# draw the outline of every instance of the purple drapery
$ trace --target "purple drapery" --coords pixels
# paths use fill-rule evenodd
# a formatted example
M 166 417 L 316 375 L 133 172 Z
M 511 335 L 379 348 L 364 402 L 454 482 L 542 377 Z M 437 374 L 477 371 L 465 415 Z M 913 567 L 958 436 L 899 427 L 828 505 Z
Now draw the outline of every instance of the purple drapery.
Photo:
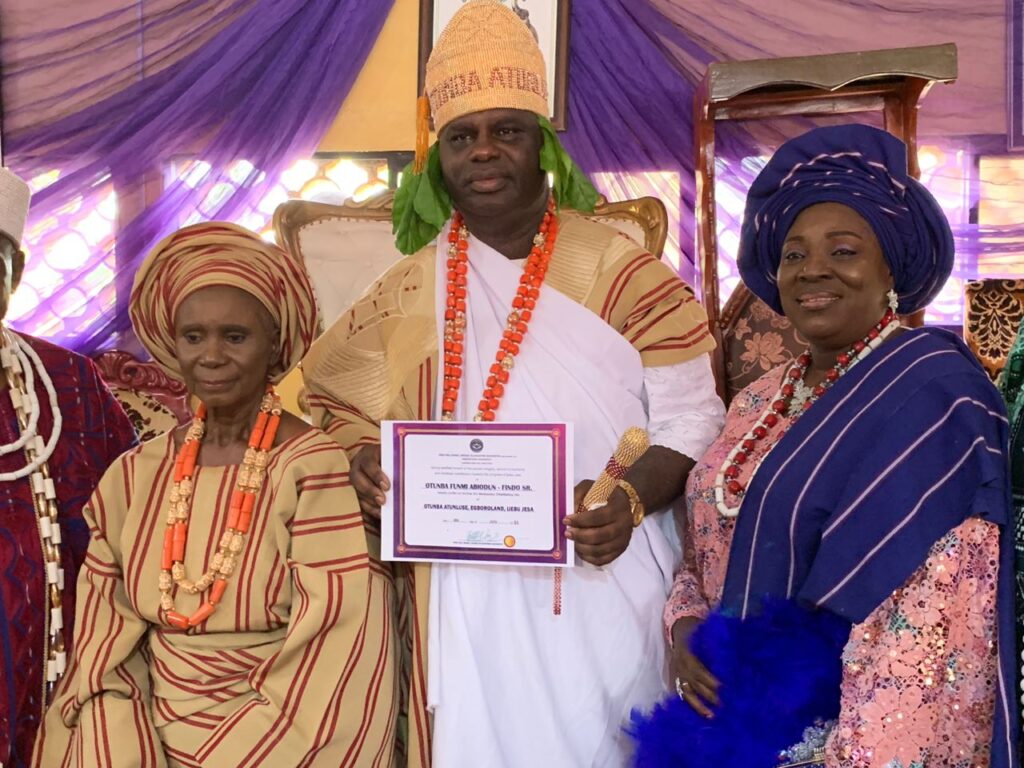
M 182 57 L 183 41 L 158 49 L 157 58 L 177 56 L 178 60 L 87 107 L 48 123 L 11 132 L 4 147 L 8 164 L 28 178 L 57 166 L 64 169 L 60 179 L 33 196 L 33 217 L 39 218 L 110 180 L 131 188 L 154 174 L 162 174 L 174 159 L 199 158 L 211 166 L 202 184 L 173 180 L 155 203 L 121 226 L 116 239 L 118 306 L 95 323 L 67 329 L 57 341 L 90 353 L 130 330 L 125 304 L 137 264 L 154 242 L 198 213 L 205 219 L 234 218 L 246 212 L 289 163 L 311 155 L 350 90 L 390 10 L 393 0 L 236 0 L 208 13 L 196 33 L 206 32 L 211 24 L 222 24 L 217 32 Z M 207 192 L 220 181 L 234 191 L 210 203 Z M 130 24 L 104 38 L 113 46 L 119 34 L 136 34 Z M 191 0 L 174 12 L 196 12 L 204 2 Z M 83 271 L 111 256 L 99 248 Z M 64 285 L 49 300 L 55 304 L 72 285 Z M 156 27 L 170 17 L 163 13 L 147 22 Z M 29 61 L 18 74 L 28 74 L 33 64 Z M 79 87 L 96 89 L 101 83 L 92 82 Z M 238 160 L 248 161 L 239 172 Z
M 61 165 L 65 175 L 35 196 L 33 218 L 38 219 L 103 182 L 129 187 L 153 173 L 162 173 L 173 158 L 200 158 L 212 167 L 202 185 L 174 182 L 156 203 L 118 231 L 116 276 L 121 304 L 97 322 L 68 323 L 58 341 L 88 352 L 107 345 L 129 328 L 122 303 L 139 258 L 155 239 L 191 218 L 227 218 L 246 213 L 284 166 L 310 155 L 347 94 L 390 9 L 391 0 L 148 0 L 160 10 L 135 23 L 129 6 L 119 0 L 92 0 L 86 5 L 119 3 L 118 11 L 77 22 L 78 44 L 15 62 L 16 82 L 50 74 L 50 82 L 9 117 L 15 128 L 5 147 L 9 163 L 26 176 Z M 979 66 L 978 53 L 996 16 L 995 0 L 960 16 L 955 30 L 944 21 L 956 0 L 928 0 L 942 11 L 923 17 L 917 8 L 895 10 L 875 0 L 846 4 L 815 0 L 798 12 L 783 4 L 771 9 L 751 0 L 727 0 L 712 14 L 697 0 L 573 0 L 570 57 L 569 130 L 563 139 L 572 154 L 589 173 L 602 173 L 609 198 L 665 193 L 665 184 L 641 175 L 669 172 L 678 178 L 680 273 L 692 281 L 694 252 L 692 99 L 695 86 L 709 61 L 725 58 L 823 53 L 831 50 L 920 44 L 955 39 L 961 46 L 962 73 Z M 756 157 L 808 122 L 788 121 L 777 127 L 758 126 L 756 137 L 739 124 L 720 125 L 718 132 L 719 184 L 731 184 L 741 195 L 757 171 Z M 994 249 L 1004 254 L 1024 254 L 1024 226 L 982 229 L 968 221 L 953 223 L 963 263 L 973 265 Z M 137 25 L 152 31 L 157 41 L 145 49 L 146 77 L 133 79 L 132 65 L 111 66 L 94 76 L 95 48 L 117 51 L 138 32 Z M 933 94 L 922 118 L 923 136 L 938 124 L 949 147 L 967 146 L 972 139 L 951 133 L 992 121 L 989 115 L 970 121 Z M 866 44 L 834 28 L 839 15 L 843 20 L 885 18 Z M 113 94 L 68 116 L 59 111 L 99 92 Z M 205 194 L 230 175 L 233 192 L 210 203 Z M 57 305 L 68 284 L 36 310 L 42 314 Z M 90 61 L 89 75 L 73 77 L 81 56 Z M 189 32 L 184 44 L 170 32 L 175 23 Z M 81 272 L 111 255 L 100 248 Z M 62 41 L 67 29 L 36 37 Z M 805 34 L 816 23 L 832 37 Z M 926 112 L 933 102 L 941 107 L 932 119 Z M 735 224 L 720 206 L 720 221 Z M 52 82 L 56 73 L 74 82 Z M 237 160 L 248 161 L 239 178 Z M 765 22 L 792 16 L 774 27 Z M 738 30 L 761 29 L 756 37 Z
M 994 104 L 1000 76 L 991 72 L 991 34 L 1002 33 L 1002 4 L 988 0 L 968 9 L 951 0 L 928 0 L 924 5 L 892 7 L 874 0 L 863 0 L 854 6 L 818 0 L 805 5 L 729 0 L 708 13 L 706 5 L 686 0 L 574 0 L 572 7 L 569 121 L 564 144 L 587 172 L 680 172 L 680 246 L 684 257 L 679 269 L 684 278 L 695 279 L 694 159 L 692 114 L 694 89 L 709 62 L 720 59 L 822 54 L 844 50 L 908 46 L 954 41 L 959 45 L 961 84 L 937 87 L 925 100 L 919 130 L 922 143 L 938 144 L 950 154 L 1000 153 L 1005 147 L 1005 135 L 960 135 L 959 131 L 1003 130 L 1002 106 Z M 857 120 L 879 125 L 880 114 L 866 114 L 836 118 L 720 123 L 716 130 L 717 182 L 721 196 L 723 185 L 742 195 L 762 166 L 756 159 L 796 134 L 822 122 Z M 965 190 L 965 178 L 931 178 L 931 186 L 948 210 L 957 244 L 958 262 L 953 277 L 973 278 L 991 256 L 1024 258 L 1024 226 L 980 226 L 972 217 L 978 206 L 978 186 Z M 652 182 L 641 180 L 625 188 L 602 189 L 612 197 L 659 193 Z M 738 232 L 741 203 L 728 209 L 718 205 L 719 226 Z M 733 256 L 734 240 L 719 243 L 721 256 Z M 960 186 L 958 197 L 943 196 L 937 187 Z M 1019 277 L 989 266 L 986 273 Z
M 679 174 L 679 242 L 683 257 L 678 270 L 691 283 L 695 277 L 695 259 L 693 95 L 700 76 L 716 56 L 661 14 L 648 0 L 573 0 L 572 8 L 568 129 L 562 138 L 570 154 L 587 172 L 671 172 Z M 720 156 L 741 158 L 759 153 L 759 145 L 737 124 L 720 128 L 715 147 Z M 661 196 L 653 184 L 633 183 L 625 195 L 623 189 L 602 190 L 612 199 L 643 194 Z M 743 178 L 748 185 L 754 177 L 747 171 Z

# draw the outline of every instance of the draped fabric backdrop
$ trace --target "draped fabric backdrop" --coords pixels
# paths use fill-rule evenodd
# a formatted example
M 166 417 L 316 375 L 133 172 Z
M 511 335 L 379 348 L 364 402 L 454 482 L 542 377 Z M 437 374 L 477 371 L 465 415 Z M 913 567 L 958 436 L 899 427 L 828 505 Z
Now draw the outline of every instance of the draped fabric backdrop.
M 55 340 L 88 353 L 124 341 L 130 329 L 124 303 L 138 262 L 155 240 L 184 223 L 202 219 L 244 219 L 288 165 L 311 155 L 345 99 L 394 0 L 94 0 L 70 4 L 48 0 L 6 0 L 2 47 L 6 163 L 29 179 L 45 174 L 34 197 L 31 223 L 35 226 L 84 205 L 113 217 L 103 203 L 117 194 L 115 225 L 96 220 L 98 235 L 72 261 L 80 278 L 63 282 L 44 299 L 24 306 L 17 323 L 29 329 L 49 318 L 61 319 Z M 809 0 L 799 3 L 723 0 L 712 5 L 695 0 L 572 0 L 568 149 L 611 199 L 651 194 L 679 204 L 672 238 L 683 277 L 694 280 L 692 99 L 695 86 L 710 61 L 957 42 L 960 47 L 961 83 L 936 87 L 926 100 L 921 119 L 921 139 L 941 148 L 936 160 L 926 164 L 925 178 L 949 210 L 958 240 L 961 277 L 973 275 L 988 257 L 1024 256 L 1024 223 L 985 228 L 976 224 L 977 189 L 964 189 L 963 173 L 978 152 L 1002 152 L 1005 147 L 1003 60 L 1004 6 L 1002 0 L 914 0 L 894 6 L 881 0 Z M 744 191 L 772 145 L 811 123 L 793 119 L 770 126 L 722 125 L 718 132 L 720 204 L 723 249 L 730 250 Z M 61 18 L 61 28 L 39 32 L 38 18 Z
M 81 268 L 83 274 L 114 256 L 113 271 L 117 298 L 100 317 L 65 323 L 57 341 L 91 353 L 130 330 L 125 303 L 138 262 L 156 240 L 193 219 L 238 219 L 259 197 L 259 193 L 298 157 L 309 157 L 339 110 L 383 24 L 393 2 L 349 0 L 188 0 L 162 4 L 121 3 L 108 14 L 51 32 L 4 43 L 5 92 L 20 95 L 9 115 L 5 162 L 28 179 L 56 167 L 63 171 L 59 179 L 34 194 L 32 220 L 47 217 L 112 182 L 118 192 L 120 222 L 116 238 L 95 249 Z M 193 177 L 175 178 L 157 198 L 127 211 L 123 200 L 145 193 L 145 181 L 160 177 L 177 159 L 199 157 L 204 161 Z M 81 288 L 68 282 L 20 322 L 26 326 Z M 127 62 L 83 79 L 77 74 L 128 46 Z M 47 120 L 37 117 L 91 98 L 93 103 Z M 157 41 L 153 50 L 134 56 L 131 47 L 140 39 Z M 211 203 L 209 192 L 214 187 L 226 190 Z M 51 78 L 60 74 L 73 80 L 69 86 Z

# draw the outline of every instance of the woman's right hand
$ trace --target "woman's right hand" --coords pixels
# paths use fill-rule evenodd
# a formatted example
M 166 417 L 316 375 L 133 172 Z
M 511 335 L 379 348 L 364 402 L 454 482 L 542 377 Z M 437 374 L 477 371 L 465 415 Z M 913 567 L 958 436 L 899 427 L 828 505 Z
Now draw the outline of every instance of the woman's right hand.
M 719 705 L 718 691 L 719 682 L 689 649 L 689 638 L 702 620 L 695 617 L 684 617 L 677 620 L 673 627 L 673 647 L 670 667 L 678 695 L 703 717 L 713 718 L 712 708 Z
M 359 500 L 360 507 L 363 513 L 377 519 L 381 517 L 381 506 L 386 502 L 385 494 L 391 487 L 389 478 L 384 474 L 381 468 L 381 450 L 379 445 L 366 445 L 355 454 L 351 461 L 350 468 L 350 480 Z

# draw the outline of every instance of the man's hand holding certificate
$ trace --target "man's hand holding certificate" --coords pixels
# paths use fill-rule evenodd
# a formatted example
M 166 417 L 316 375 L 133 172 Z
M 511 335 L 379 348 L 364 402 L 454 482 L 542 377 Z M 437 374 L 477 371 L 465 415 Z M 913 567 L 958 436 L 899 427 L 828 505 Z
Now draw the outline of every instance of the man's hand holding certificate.
M 381 465 L 392 486 L 382 511 L 382 546 L 384 559 L 559 566 L 573 565 L 572 541 L 566 539 L 562 520 L 572 512 L 572 426 L 562 423 L 534 424 L 429 422 L 383 422 L 381 426 Z

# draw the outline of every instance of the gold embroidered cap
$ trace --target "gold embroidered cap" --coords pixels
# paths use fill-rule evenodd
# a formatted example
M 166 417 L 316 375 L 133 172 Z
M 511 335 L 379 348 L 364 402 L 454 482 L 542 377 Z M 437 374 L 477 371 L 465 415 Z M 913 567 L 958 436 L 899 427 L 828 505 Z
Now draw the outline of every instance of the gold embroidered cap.
M 497 0 L 469 0 L 456 13 L 440 35 L 426 65 L 425 88 L 437 131 L 453 120 L 469 113 L 498 108 L 527 110 L 545 117 L 548 113 L 548 90 L 544 57 L 530 30 L 512 9 Z

